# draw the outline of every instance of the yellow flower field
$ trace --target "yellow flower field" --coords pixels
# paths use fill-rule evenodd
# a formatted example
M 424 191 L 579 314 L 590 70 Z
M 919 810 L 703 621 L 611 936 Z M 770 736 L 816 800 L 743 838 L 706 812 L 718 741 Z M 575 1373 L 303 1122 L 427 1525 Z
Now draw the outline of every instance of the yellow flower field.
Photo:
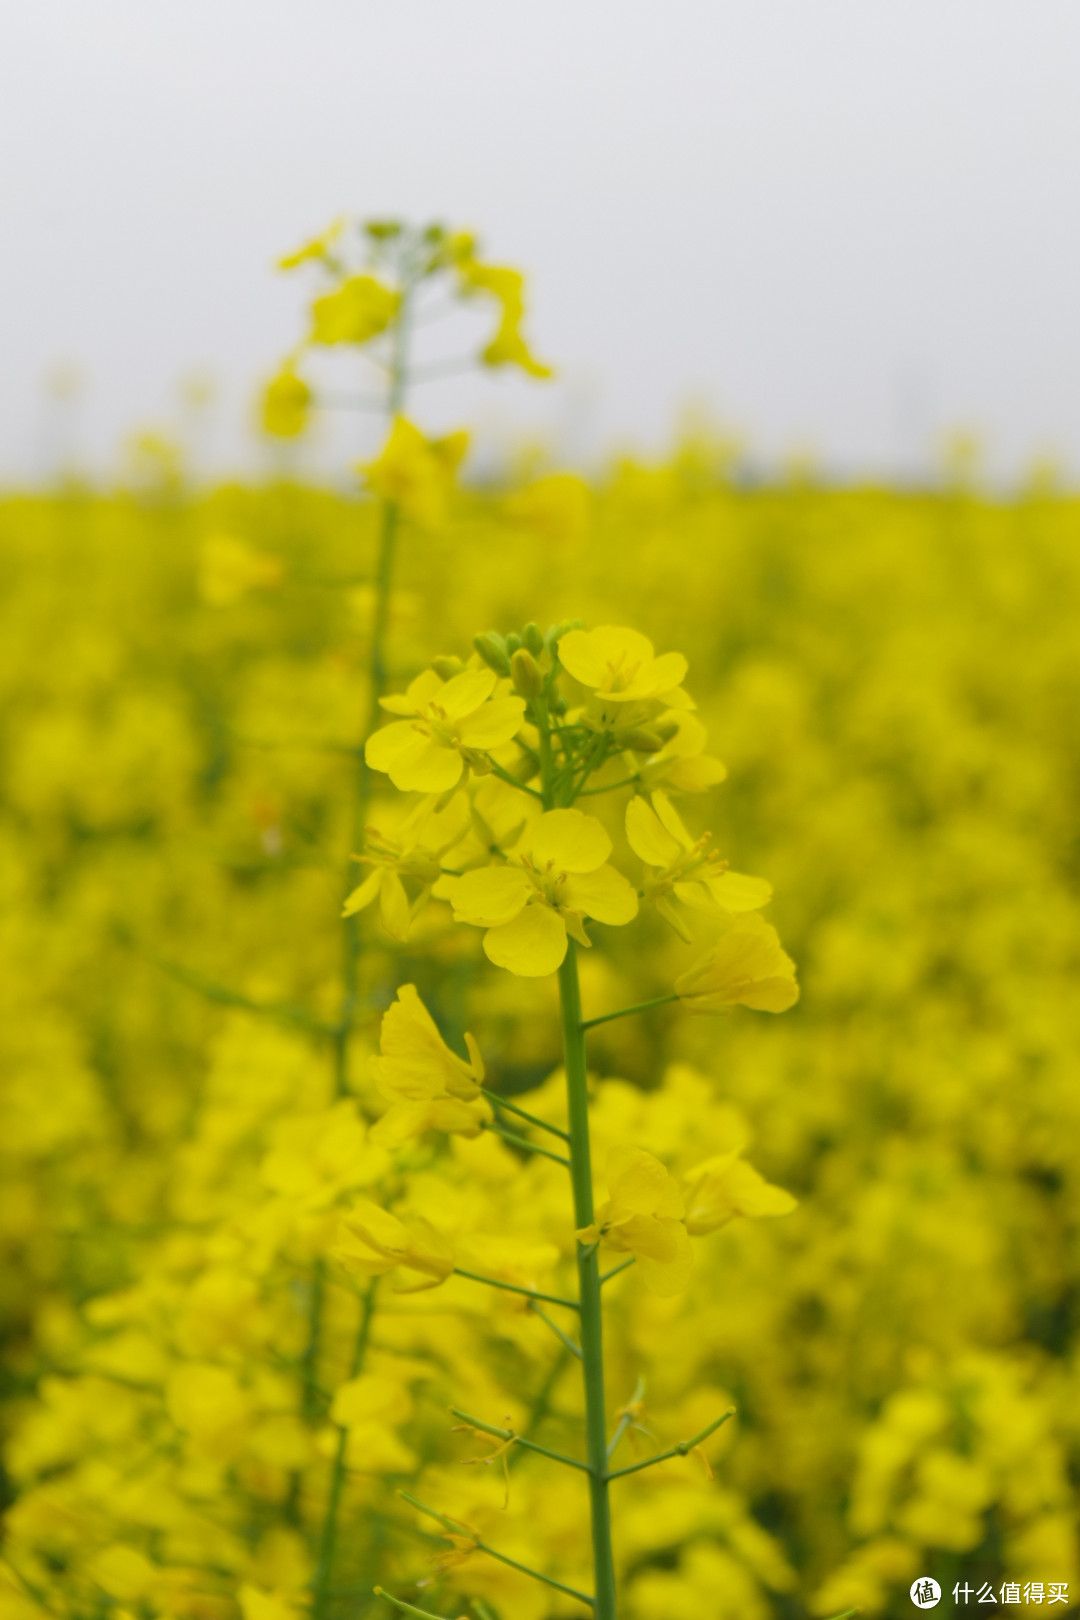
M 400 1613 L 518 1620 L 607 1613 L 595 1538 L 598 1480 L 609 1500 L 619 1620 L 757 1620 L 910 1613 L 912 1580 L 1079 1584 L 1080 994 L 1079 502 L 1040 490 L 994 502 L 960 486 L 933 492 L 734 485 L 721 447 L 694 440 L 661 465 L 618 462 L 592 486 L 561 470 L 486 489 L 458 480 L 464 441 L 429 440 L 401 415 L 353 497 L 284 478 L 261 486 L 9 497 L 0 502 L 2 605 L 0 1104 L 4 1495 L 3 1620 L 329 1620 Z M 368 342 L 395 322 L 395 297 L 346 270 L 313 304 L 316 342 Z M 484 360 L 544 374 L 520 335 L 521 280 L 479 258 L 459 248 L 462 287 L 496 299 L 498 323 Z M 597 1474 L 588 1272 L 604 1284 L 603 1403 L 612 1468 Z M 573 1073 L 586 1031 L 595 1208 L 581 1214 Z M 307 410 L 295 355 L 263 406 L 291 434 Z M 384 567 L 387 512 L 396 514 L 392 575 Z M 567 1013 L 571 968 L 580 973 L 580 1010 Z

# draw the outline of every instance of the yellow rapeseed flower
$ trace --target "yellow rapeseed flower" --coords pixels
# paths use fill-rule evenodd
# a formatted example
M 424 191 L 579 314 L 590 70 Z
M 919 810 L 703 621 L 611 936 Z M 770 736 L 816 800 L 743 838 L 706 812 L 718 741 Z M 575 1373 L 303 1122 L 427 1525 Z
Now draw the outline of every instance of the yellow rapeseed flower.
M 704 1235 L 716 1230 L 737 1216 L 757 1218 L 788 1214 L 797 1207 L 797 1200 L 785 1190 L 767 1182 L 757 1170 L 741 1156 L 741 1147 L 732 1151 L 712 1157 L 686 1173 L 687 1199 L 686 1225 L 692 1236 Z
M 299 437 L 306 430 L 312 404 L 312 391 L 291 363 L 287 363 L 265 387 L 261 403 L 260 421 L 264 432 L 271 437 L 286 439 Z
M 576 1233 L 581 1243 L 600 1243 L 607 1249 L 635 1256 L 647 1286 L 658 1295 L 672 1295 L 686 1288 L 694 1262 L 687 1229 L 683 1195 L 664 1165 L 646 1150 L 618 1146 L 609 1151 L 607 1163 L 608 1197 L 596 1209 L 594 1223 Z
M 408 419 L 400 415 L 395 418 L 386 442 L 377 459 L 361 467 L 371 491 L 382 499 L 395 504 L 412 520 L 424 527 L 432 529 L 440 527 L 444 520 L 447 500 L 458 468 L 468 448 L 469 435 L 462 431 L 437 439 L 429 439 Z
M 795 976 L 795 964 L 782 948 L 776 930 L 753 912 L 737 919 L 708 952 L 675 980 L 674 988 L 684 1007 L 692 1013 L 724 1013 L 737 1005 L 777 1013 L 787 1010 L 798 1000 L 799 991 Z
M 607 704 L 625 704 L 658 699 L 679 689 L 687 673 L 687 660 L 681 653 L 673 652 L 656 657 L 652 643 L 643 634 L 628 628 L 601 625 L 591 630 L 575 629 L 567 632 L 558 643 L 559 658 L 564 668 L 583 685 L 592 690 Z
M 432 886 L 441 874 L 441 857 L 464 837 L 471 821 L 468 798 L 460 793 L 442 808 L 433 796 L 422 801 L 403 821 L 395 836 L 383 834 L 375 825 L 367 825 L 364 855 L 357 857 L 359 863 L 374 868 L 360 885 L 347 896 L 341 916 L 354 915 L 379 899 L 382 925 L 393 938 L 405 943 L 412 925 L 428 900 Z M 419 883 L 420 893 L 411 901 L 403 882 L 404 877 Z
M 283 271 L 291 270 L 307 262 L 327 260 L 332 246 L 340 236 L 345 226 L 345 216 L 338 216 L 326 229 L 294 251 L 279 258 L 276 263 L 276 268 Z
M 322 345 L 334 345 L 343 343 L 362 344 L 384 331 L 395 317 L 400 303 L 400 295 L 370 275 L 362 274 L 349 278 L 334 290 L 314 300 L 311 310 L 312 320 L 311 342 Z
M 351 1206 L 339 1225 L 334 1257 L 348 1271 L 368 1277 L 397 1273 L 393 1285 L 396 1292 L 413 1292 L 436 1287 L 454 1271 L 454 1259 L 449 1243 L 426 1219 L 416 1217 L 405 1222 L 368 1200 L 360 1200 Z
M 544 813 L 528 829 L 506 865 L 482 867 L 458 877 L 443 876 L 433 889 L 436 897 L 450 900 L 456 920 L 487 929 L 483 948 L 491 961 L 521 976 L 542 976 L 556 971 L 566 954 L 568 934 L 584 946 L 592 944 L 583 926 L 586 917 L 617 926 L 630 922 L 638 911 L 637 896 L 623 875 L 607 863 L 612 844 L 600 821 L 574 809 L 556 809 Z
M 498 678 L 489 668 L 467 669 L 444 682 L 434 670 L 423 671 L 403 694 L 381 699 L 384 709 L 410 718 L 394 722 L 371 735 L 364 754 L 370 767 L 387 773 L 401 791 L 445 793 L 457 786 L 468 762 L 484 768 L 486 751 L 509 742 L 521 725 L 525 700 L 513 695 L 493 697 Z
M 659 790 L 652 794 L 652 807 L 641 797 L 634 797 L 627 806 L 625 824 L 628 843 L 646 865 L 644 895 L 685 940 L 692 937 L 675 901 L 691 910 L 721 917 L 754 910 L 769 903 L 773 889 L 765 880 L 730 871 L 722 857 L 710 850 L 711 832 L 693 839 L 666 794 Z
M 392 1106 L 371 1130 L 373 1142 L 396 1145 L 429 1129 L 477 1136 L 484 1120 L 491 1118 L 491 1108 L 480 1094 L 485 1070 L 479 1049 L 471 1034 L 464 1035 L 470 1061 L 458 1057 L 445 1043 L 413 984 L 400 985 L 397 999 L 383 1016 L 380 1038 L 381 1055 L 370 1058 L 369 1069 Z

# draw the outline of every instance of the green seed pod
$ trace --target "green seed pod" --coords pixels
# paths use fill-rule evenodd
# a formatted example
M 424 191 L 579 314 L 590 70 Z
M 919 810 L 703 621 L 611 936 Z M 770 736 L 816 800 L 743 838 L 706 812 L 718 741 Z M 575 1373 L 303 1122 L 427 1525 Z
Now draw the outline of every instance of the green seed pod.
M 503 638 L 495 632 L 488 632 L 475 635 L 473 644 L 476 651 L 488 666 L 501 676 L 510 676 L 510 665 L 506 644 Z
M 540 668 L 531 652 L 523 647 L 514 651 L 510 661 L 512 675 L 516 691 L 525 698 L 537 697 L 543 689 L 543 678 Z

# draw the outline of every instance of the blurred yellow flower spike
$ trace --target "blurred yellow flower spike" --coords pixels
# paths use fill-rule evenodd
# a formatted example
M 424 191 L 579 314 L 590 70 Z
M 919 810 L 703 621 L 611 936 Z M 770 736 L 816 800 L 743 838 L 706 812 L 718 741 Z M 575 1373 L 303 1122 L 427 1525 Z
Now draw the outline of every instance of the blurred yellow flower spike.
M 566 954 L 568 935 L 587 947 L 591 943 L 584 929 L 585 917 L 613 925 L 627 924 L 637 915 L 638 899 L 627 879 L 606 861 L 611 852 L 610 840 L 600 821 L 574 809 L 556 809 L 543 813 L 526 831 L 507 865 L 483 867 L 458 877 L 442 876 L 432 892 L 452 902 L 455 920 L 485 928 L 484 949 L 491 962 L 521 976 L 542 976 L 557 971 Z
M 272 589 L 280 584 L 284 576 L 284 566 L 280 558 L 257 549 L 238 537 L 223 532 L 206 536 L 202 543 L 199 556 L 198 583 L 200 594 L 209 605 L 217 607 L 228 606 L 253 591 Z
M 454 1257 L 448 1241 L 427 1220 L 417 1217 L 404 1222 L 368 1200 L 359 1200 L 351 1206 L 339 1225 L 337 1243 L 332 1255 L 346 1270 L 358 1275 L 372 1277 L 395 1273 L 392 1286 L 399 1293 L 415 1292 L 439 1286 L 454 1271 Z
M 291 364 L 285 364 L 266 386 L 261 399 L 260 420 L 263 431 L 270 437 L 285 439 L 297 438 L 306 430 L 313 401 L 312 390 Z
M 466 794 L 457 794 L 442 808 L 435 797 L 426 798 L 404 819 L 395 836 L 385 835 L 371 823 L 366 829 L 365 854 L 356 858 L 373 869 L 361 884 L 347 896 L 342 913 L 345 918 L 362 910 L 379 898 L 381 922 L 391 937 L 404 944 L 414 923 L 426 905 L 433 885 L 441 873 L 441 858 L 467 835 L 471 825 L 470 805 Z M 419 883 L 419 893 L 410 901 L 403 879 Z
M 480 360 L 492 367 L 516 365 L 535 379 L 548 379 L 553 375 L 552 368 L 536 359 L 520 330 L 525 312 L 523 274 L 511 268 L 481 264 L 472 256 L 470 252 L 457 264 L 461 290 L 465 295 L 486 294 L 495 299 L 500 309 L 499 323 L 492 339 L 481 352 Z
M 487 752 L 510 741 L 521 726 L 525 703 L 519 696 L 495 694 L 498 680 L 493 670 L 468 668 L 445 683 L 433 669 L 422 672 L 402 694 L 381 699 L 382 706 L 392 713 L 410 717 L 387 725 L 369 737 L 364 754 L 370 768 L 387 773 L 396 787 L 403 791 L 445 793 L 457 786 L 468 764 L 482 771 L 489 768 Z
M 397 415 L 394 420 L 387 440 L 377 459 L 361 467 L 371 492 L 385 501 L 394 503 L 405 515 L 424 528 L 438 529 L 445 520 L 447 501 L 458 468 L 468 448 L 469 436 L 464 430 L 438 439 L 429 439 L 403 415 Z
M 698 1236 L 715 1231 L 735 1217 L 761 1218 L 788 1214 L 797 1207 L 797 1200 L 785 1190 L 768 1182 L 737 1150 L 713 1157 L 687 1172 L 684 1178 L 687 1202 L 686 1225 L 691 1235 Z
M 680 653 L 672 652 L 656 657 L 652 643 L 641 633 L 627 628 L 600 626 L 591 630 L 573 629 L 564 634 L 558 643 L 559 659 L 569 674 L 607 703 L 621 704 L 660 699 L 680 688 L 688 670 L 687 659 Z
M 334 290 L 315 299 L 311 307 L 312 323 L 310 341 L 317 345 L 364 344 L 387 329 L 398 311 L 401 295 L 371 275 L 363 274 L 349 278 Z
M 577 1238 L 584 1244 L 598 1243 L 607 1249 L 635 1256 L 648 1289 L 665 1297 L 685 1290 L 694 1264 L 684 1213 L 684 1200 L 680 1188 L 662 1163 L 646 1150 L 619 1146 L 609 1151 L 607 1162 L 608 1197 L 598 1205 L 593 1224 L 578 1231 Z
M 299 248 L 279 258 L 276 263 L 276 269 L 283 271 L 288 271 L 308 262 L 332 263 L 331 249 L 341 236 L 346 224 L 345 215 L 337 217 L 323 232 L 307 241 Z
M 698 1013 L 724 1013 L 740 1004 L 754 1010 L 781 1013 L 795 1004 L 799 995 L 794 963 L 782 948 L 776 930 L 753 912 L 737 919 L 704 956 L 675 979 L 674 990 L 687 1011 Z
M 381 1055 L 369 1059 L 369 1069 L 392 1106 L 371 1130 L 372 1142 L 395 1146 L 430 1129 L 475 1137 L 493 1112 L 479 1091 L 485 1074 L 481 1054 L 471 1034 L 464 1035 L 470 1061 L 460 1058 L 447 1046 L 413 984 L 401 985 L 398 990 L 398 999 L 383 1016 L 380 1039 Z
M 709 849 L 712 833 L 693 839 L 666 794 L 659 790 L 652 794 L 652 807 L 641 797 L 632 798 L 626 809 L 625 828 L 629 845 L 647 866 L 643 899 L 651 902 L 684 939 L 690 940 L 691 933 L 675 902 L 695 911 L 721 917 L 754 910 L 769 903 L 773 889 L 765 880 L 729 871 L 723 858 Z
M 201 1452 L 217 1461 L 229 1461 L 239 1453 L 255 1420 L 256 1410 L 251 1394 L 242 1386 L 235 1371 L 209 1363 L 190 1362 L 179 1366 L 170 1377 L 166 1391 L 168 1412 L 177 1428 L 188 1434 Z

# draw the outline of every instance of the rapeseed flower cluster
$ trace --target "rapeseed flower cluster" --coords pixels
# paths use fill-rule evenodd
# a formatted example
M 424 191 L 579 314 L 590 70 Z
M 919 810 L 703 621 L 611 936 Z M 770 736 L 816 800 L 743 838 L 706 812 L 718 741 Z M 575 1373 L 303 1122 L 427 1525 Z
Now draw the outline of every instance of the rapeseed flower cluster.
M 662 464 L 618 463 L 593 485 L 555 471 L 481 492 L 458 485 L 456 450 L 390 423 L 359 503 L 284 479 L 263 488 L 7 497 L 0 504 L 5 591 L 0 712 L 0 834 L 5 972 L 0 981 L 3 1620 L 327 1620 L 414 1610 L 475 1620 L 549 1620 L 581 1613 L 596 1576 L 588 1481 L 534 1448 L 586 1461 L 578 1274 L 591 1255 L 604 1283 L 605 1393 L 611 1508 L 619 1620 L 909 1614 L 913 1579 L 1076 1583 L 1080 1385 L 1077 1351 L 1076 806 L 1079 663 L 1068 608 L 1080 584 L 1074 499 L 1037 490 L 994 503 L 960 487 L 932 493 L 733 486 L 721 447 L 687 443 Z M 572 957 L 580 973 L 592 1155 L 592 1219 L 576 1221 L 564 1163 L 572 1133 L 556 991 Z M 395 326 L 360 341 L 379 301 L 353 289 L 294 359 L 314 410 L 319 347 L 383 343 Z M 391 287 L 387 263 L 352 264 L 334 235 L 303 259 L 320 298 L 367 274 Z M 378 564 L 388 501 L 399 509 L 395 565 L 379 631 Z M 475 296 L 512 328 L 520 306 L 478 286 Z

